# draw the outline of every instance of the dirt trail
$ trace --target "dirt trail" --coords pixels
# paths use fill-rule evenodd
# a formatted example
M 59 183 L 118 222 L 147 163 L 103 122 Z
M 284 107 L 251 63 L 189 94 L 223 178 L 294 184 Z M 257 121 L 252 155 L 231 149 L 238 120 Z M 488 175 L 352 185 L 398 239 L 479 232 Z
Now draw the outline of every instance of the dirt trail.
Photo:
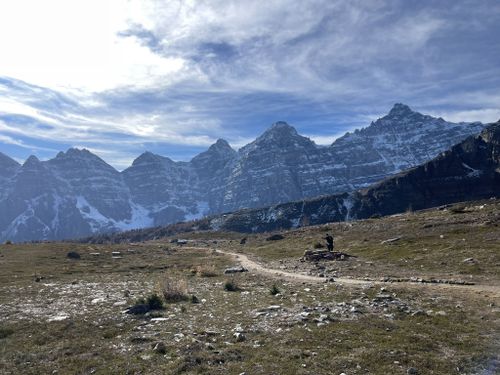
M 373 280 L 369 280 L 345 278 L 335 278 L 335 283 L 348 284 L 348 285 L 359 286 L 370 284 L 380 285 L 385 284 L 399 285 L 407 287 L 422 288 L 433 288 L 445 290 L 459 290 L 482 293 L 488 293 L 488 297 L 496 298 L 500 298 L 500 286 L 488 285 L 435 284 L 427 283 L 401 282 L 386 282 Z M 244 268 L 257 273 L 278 278 L 283 278 L 299 282 L 325 283 L 328 278 L 323 278 L 314 276 L 268 268 L 252 260 L 245 254 L 229 252 L 217 249 L 201 248 L 194 248 L 202 250 L 211 250 L 217 253 L 229 256 L 238 261 Z

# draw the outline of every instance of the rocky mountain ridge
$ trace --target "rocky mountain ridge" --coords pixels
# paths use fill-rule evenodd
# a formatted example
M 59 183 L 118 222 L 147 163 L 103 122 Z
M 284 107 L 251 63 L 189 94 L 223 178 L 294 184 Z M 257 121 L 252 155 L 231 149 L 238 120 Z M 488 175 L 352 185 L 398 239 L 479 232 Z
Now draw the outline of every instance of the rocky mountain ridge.
M 396 104 L 389 113 L 366 128 L 344 135 L 328 147 L 316 145 L 313 141 L 298 134 L 294 128 L 284 122 L 277 122 L 253 142 L 235 152 L 225 140 L 219 140 L 206 151 L 196 156 L 189 162 L 176 162 L 168 158 L 148 152 L 143 153 L 124 172 L 119 172 L 97 156 L 86 150 L 70 149 L 47 161 L 41 161 L 32 156 L 22 166 L 7 156 L 0 154 L 0 240 L 20 241 L 82 237 L 97 233 L 163 225 L 243 208 L 255 208 L 323 195 L 350 192 L 427 161 L 470 135 L 479 133 L 485 127 L 481 123 L 455 124 L 415 112 L 403 104 Z
M 471 136 L 428 162 L 380 182 L 367 189 L 308 200 L 287 203 L 260 209 L 244 210 L 211 218 L 208 227 L 212 229 L 245 232 L 259 232 L 293 228 L 305 225 L 312 225 L 390 215 L 407 211 L 424 209 L 463 201 L 500 198 L 500 120 L 489 126 L 477 136 Z

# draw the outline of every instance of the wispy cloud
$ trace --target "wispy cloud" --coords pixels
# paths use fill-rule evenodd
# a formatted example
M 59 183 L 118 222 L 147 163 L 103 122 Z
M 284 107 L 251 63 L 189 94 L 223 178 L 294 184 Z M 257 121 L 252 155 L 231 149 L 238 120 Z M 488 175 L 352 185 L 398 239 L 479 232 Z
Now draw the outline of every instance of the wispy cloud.
M 179 159 L 188 159 L 219 138 L 226 138 L 235 148 L 252 139 L 276 120 L 285 120 L 321 144 L 329 143 L 343 132 L 367 125 L 388 110 L 394 102 L 405 102 L 417 109 L 455 121 L 494 121 L 499 117 L 500 53 L 496 39 L 500 29 L 500 10 L 496 1 L 426 1 L 412 2 L 387 0 L 359 1 L 323 0 L 289 1 L 283 0 L 246 2 L 227 0 L 200 1 L 112 0 L 105 2 L 95 0 L 68 2 L 64 0 L 19 1 L 0 4 L 0 44 L 3 50 L 0 65 L 0 133 L 6 145 L 8 139 L 39 147 L 40 156 L 50 157 L 49 150 L 79 145 L 98 151 L 120 169 L 146 148 Z

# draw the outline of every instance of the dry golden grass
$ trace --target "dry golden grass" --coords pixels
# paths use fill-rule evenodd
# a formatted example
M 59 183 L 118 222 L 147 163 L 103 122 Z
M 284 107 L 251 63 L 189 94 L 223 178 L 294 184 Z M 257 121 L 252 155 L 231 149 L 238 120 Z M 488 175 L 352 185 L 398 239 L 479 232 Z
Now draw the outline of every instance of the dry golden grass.
M 164 298 L 167 303 L 173 303 L 181 301 L 184 301 L 188 299 L 188 287 L 187 282 L 184 278 L 180 278 L 167 275 L 164 275 L 158 283 L 158 287 L 159 291 Z

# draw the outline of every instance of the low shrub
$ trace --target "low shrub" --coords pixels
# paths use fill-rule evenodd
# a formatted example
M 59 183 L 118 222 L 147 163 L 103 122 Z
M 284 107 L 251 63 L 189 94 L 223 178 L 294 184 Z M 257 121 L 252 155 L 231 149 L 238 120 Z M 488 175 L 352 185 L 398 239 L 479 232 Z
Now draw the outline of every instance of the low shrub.
M 200 277 L 214 277 L 218 276 L 218 274 L 216 270 L 214 265 L 200 265 L 195 267 L 195 274 Z
M 12 329 L 3 327 L 0 327 L 0 339 L 6 338 L 7 337 L 13 334 L 15 332 Z
M 172 303 L 181 301 L 185 301 L 189 299 L 188 294 L 187 282 L 183 279 L 179 279 L 167 276 L 166 276 L 159 282 L 159 287 L 160 291 L 164 298 L 167 303 Z
M 67 258 L 77 260 L 79 260 L 81 257 L 79 253 L 75 251 L 71 251 L 67 253 Z
M 163 309 L 163 302 L 160 296 L 157 295 L 159 294 L 154 293 L 147 297 L 146 302 L 146 303 L 150 309 L 151 310 L 159 310 Z
M 280 289 L 274 284 L 273 285 L 270 290 L 270 294 L 272 295 L 276 295 L 281 293 Z
M 272 235 L 266 238 L 266 241 L 274 241 L 283 240 L 284 238 L 284 236 L 280 234 L 275 234 L 273 235 Z
M 224 290 L 232 292 L 240 290 L 238 286 L 237 285 L 234 280 L 226 280 L 224 284 Z

